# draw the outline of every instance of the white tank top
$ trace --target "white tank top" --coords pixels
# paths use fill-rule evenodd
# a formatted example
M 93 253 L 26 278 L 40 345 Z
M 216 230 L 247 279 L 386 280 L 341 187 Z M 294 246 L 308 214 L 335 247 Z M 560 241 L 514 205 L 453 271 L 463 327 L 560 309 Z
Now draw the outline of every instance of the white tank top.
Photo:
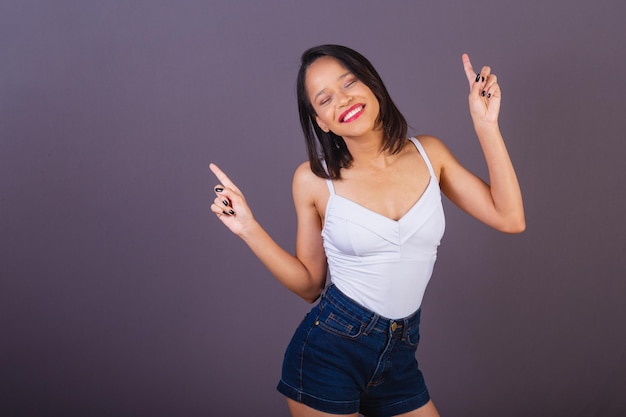
M 395 319 L 407 317 L 419 309 L 436 260 L 437 250 L 445 228 L 445 221 L 438 182 L 431 164 L 421 144 L 415 138 L 411 138 L 425 162 L 430 173 L 430 182 L 421 197 L 401 219 L 396 221 L 379 214 L 335 193 L 332 181 L 327 179 L 330 196 L 326 207 L 325 222 L 322 232 L 323 242 L 328 262 L 331 280 L 343 293 L 363 306 L 386 318 Z

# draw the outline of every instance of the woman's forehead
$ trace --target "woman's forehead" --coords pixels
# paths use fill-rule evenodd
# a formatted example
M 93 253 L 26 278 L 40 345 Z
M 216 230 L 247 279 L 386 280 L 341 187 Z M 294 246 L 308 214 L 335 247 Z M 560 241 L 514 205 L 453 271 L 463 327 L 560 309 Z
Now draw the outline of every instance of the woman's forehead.
M 317 59 L 310 64 L 307 70 L 306 74 L 306 78 L 309 79 L 313 73 L 316 75 L 320 73 L 325 73 L 331 75 L 334 73 L 339 72 L 345 73 L 348 70 L 342 62 L 335 58 L 330 56 L 324 56 Z
M 305 80 L 305 84 L 309 95 L 316 94 L 333 83 L 341 80 L 351 73 L 340 61 L 335 58 L 327 56 L 319 58 L 312 63 L 307 70 Z

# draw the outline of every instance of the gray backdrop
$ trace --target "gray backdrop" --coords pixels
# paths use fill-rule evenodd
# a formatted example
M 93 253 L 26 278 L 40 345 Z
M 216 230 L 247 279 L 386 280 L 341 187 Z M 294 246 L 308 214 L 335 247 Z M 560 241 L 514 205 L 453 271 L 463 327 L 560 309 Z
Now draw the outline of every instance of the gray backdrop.
M 279 285 L 239 239 L 229 233 L 209 211 L 214 180 L 206 165 L 216 161 L 244 191 L 260 222 L 287 249 L 294 246 L 295 220 L 290 191 L 292 172 L 306 158 L 295 105 L 295 76 L 301 51 L 319 43 L 342 43 L 363 52 L 378 69 L 414 133 L 437 134 L 470 169 L 485 177 L 486 170 L 467 110 L 467 84 L 459 56 L 467 50 L 477 68 L 488 63 L 499 76 L 504 98 L 500 122 L 523 188 L 528 227 L 524 235 L 504 236 L 473 220 L 446 201 L 447 230 L 423 308 L 423 331 L 418 356 L 434 399 L 443 416 L 626 416 L 625 257 L 624 185 L 626 61 L 624 52 L 626 4 L 622 0 L 432 1 L 191 1 L 1 0 L 0 13 L 0 416 L 288 416 L 284 400 L 275 390 L 284 348 L 309 305 Z

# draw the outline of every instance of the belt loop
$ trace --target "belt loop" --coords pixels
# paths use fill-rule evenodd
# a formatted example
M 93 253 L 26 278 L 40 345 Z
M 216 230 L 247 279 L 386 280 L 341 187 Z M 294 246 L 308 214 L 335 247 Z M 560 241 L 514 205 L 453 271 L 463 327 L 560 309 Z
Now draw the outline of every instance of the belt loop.
M 321 298 L 325 298 L 330 289 L 333 285 L 332 282 L 331 284 L 324 288 L 321 294 Z
M 363 335 L 368 335 L 372 330 L 375 326 L 380 316 L 378 314 L 374 314 L 370 320 L 370 321 L 366 327 L 363 332 L 365 334 Z
M 328 296 L 328 294 L 333 286 L 333 284 L 331 284 L 329 285 L 323 289 L 323 290 L 320 297 L 320 303 L 325 300 Z
M 327 294 L 330 287 L 326 287 L 322 292 L 319 299 L 318 303 L 318 307 L 323 311 L 325 307 L 327 303 L 328 304 Z
M 410 319 L 406 318 L 402 321 L 405 323 L 403 323 L 404 325 L 402 338 L 405 339 L 408 337 L 408 333 L 410 326 Z

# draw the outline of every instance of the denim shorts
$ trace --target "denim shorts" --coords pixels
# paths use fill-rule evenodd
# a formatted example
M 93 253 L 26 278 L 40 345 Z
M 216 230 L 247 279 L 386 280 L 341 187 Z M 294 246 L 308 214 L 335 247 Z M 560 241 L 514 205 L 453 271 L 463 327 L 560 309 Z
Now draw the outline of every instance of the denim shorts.
M 414 356 L 419 340 L 420 309 L 408 318 L 393 320 L 382 317 L 362 306 L 349 298 L 333 285 L 327 288 L 320 301 L 305 317 L 296 331 L 285 353 L 281 378 L 277 390 L 289 398 L 323 412 L 338 414 L 350 414 L 359 412 L 369 417 L 386 417 L 409 412 L 426 404 L 430 398 L 421 372 Z

